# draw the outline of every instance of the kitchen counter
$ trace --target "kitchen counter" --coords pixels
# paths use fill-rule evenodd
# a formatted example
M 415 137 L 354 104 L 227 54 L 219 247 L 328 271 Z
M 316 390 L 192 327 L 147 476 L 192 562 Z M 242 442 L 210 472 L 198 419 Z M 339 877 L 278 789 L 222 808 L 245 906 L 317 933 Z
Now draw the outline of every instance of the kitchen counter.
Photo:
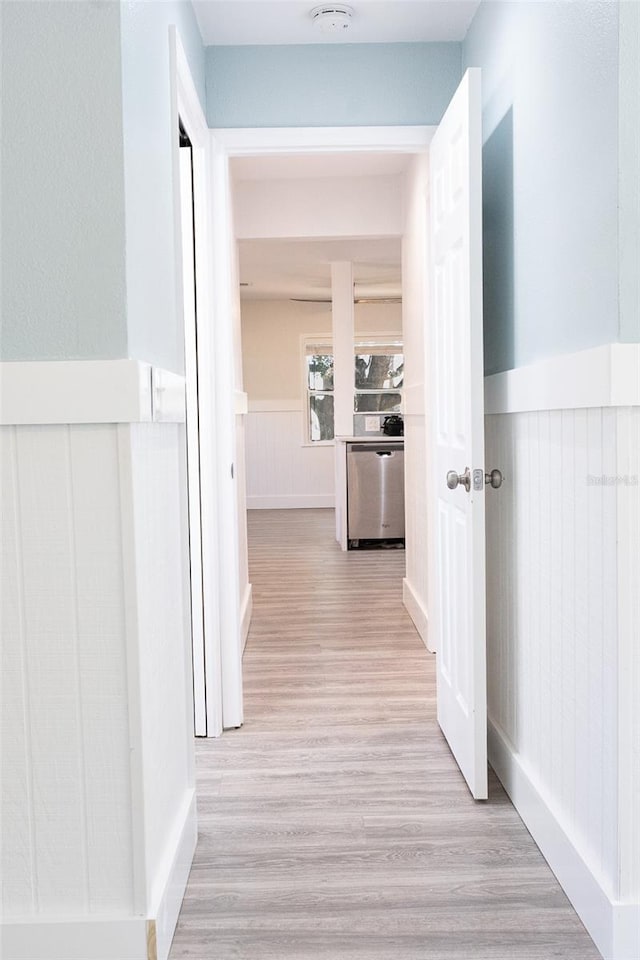
M 371 435 L 369 436 L 339 436 L 335 437 L 335 441 L 342 443 L 356 443 L 360 442 L 367 443 L 380 443 L 393 442 L 395 443 L 404 441 L 404 436 Z

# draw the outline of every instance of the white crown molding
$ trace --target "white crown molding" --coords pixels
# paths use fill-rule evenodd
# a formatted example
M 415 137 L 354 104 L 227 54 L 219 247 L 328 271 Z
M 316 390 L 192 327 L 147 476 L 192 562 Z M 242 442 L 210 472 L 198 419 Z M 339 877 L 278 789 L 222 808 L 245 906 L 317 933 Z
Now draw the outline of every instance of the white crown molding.
M 551 357 L 535 363 L 490 376 L 485 378 L 485 414 L 498 414 L 547 410 L 636 406 L 640 405 L 640 344 L 611 343 L 579 352 Z
M 35 425 L 85 423 L 121 423 L 163 421 L 180 422 L 184 420 L 184 377 L 132 359 L 111 360 L 13 361 L 0 363 L 0 425 Z

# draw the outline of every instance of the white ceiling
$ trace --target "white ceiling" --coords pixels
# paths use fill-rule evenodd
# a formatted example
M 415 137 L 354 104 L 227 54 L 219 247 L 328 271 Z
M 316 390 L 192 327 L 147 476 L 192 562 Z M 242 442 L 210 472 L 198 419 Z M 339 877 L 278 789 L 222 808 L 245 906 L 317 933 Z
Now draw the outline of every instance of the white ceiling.
M 407 168 L 410 158 L 407 154 L 354 152 L 337 154 L 327 153 L 302 155 L 273 155 L 258 157 L 239 157 L 231 159 L 231 167 L 233 178 L 240 181 L 253 180 L 318 179 L 340 177 L 387 176 L 402 174 Z
M 345 260 L 354 262 L 355 296 L 370 298 L 396 297 L 400 295 L 401 268 L 400 264 L 401 252 L 400 239 L 347 239 L 336 240 L 244 240 L 239 242 L 240 282 L 248 282 L 250 286 L 241 288 L 242 299 L 325 299 L 331 296 L 331 262 Z
M 401 247 L 399 238 L 354 238 L 304 240 L 292 239 L 243 240 L 239 242 L 240 281 L 251 285 L 241 289 L 242 299 L 325 299 L 331 296 L 331 262 L 348 260 L 353 263 L 357 297 L 382 299 L 401 296 Z M 280 155 L 232 158 L 230 165 L 234 181 L 333 178 L 363 176 L 402 176 L 411 158 L 408 154 L 355 152 L 338 154 Z
M 194 0 L 193 4 L 205 45 L 340 43 L 345 42 L 418 42 L 459 41 L 463 39 L 481 0 L 353 0 L 349 4 L 354 11 L 350 28 L 336 38 L 319 31 L 312 21 L 311 10 L 320 4 L 317 0 Z

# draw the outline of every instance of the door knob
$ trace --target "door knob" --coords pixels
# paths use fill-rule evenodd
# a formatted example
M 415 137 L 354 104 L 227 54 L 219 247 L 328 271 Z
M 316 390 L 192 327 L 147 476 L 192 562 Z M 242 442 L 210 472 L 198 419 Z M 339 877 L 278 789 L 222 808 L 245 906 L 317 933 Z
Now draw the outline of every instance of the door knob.
M 449 489 L 454 490 L 459 484 L 464 486 L 467 492 L 470 492 L 471 480 L 469 467 L 466 467 L 464 473 L 459 475 L 454 470 L 447 472 L 446 479 L 447 485 Z
M 489 473 L 485 473 L 485 484 L 492 487 L 494 489 L 500 488 L 503 482 L 503 476 L 500 470 L 495 468 Z

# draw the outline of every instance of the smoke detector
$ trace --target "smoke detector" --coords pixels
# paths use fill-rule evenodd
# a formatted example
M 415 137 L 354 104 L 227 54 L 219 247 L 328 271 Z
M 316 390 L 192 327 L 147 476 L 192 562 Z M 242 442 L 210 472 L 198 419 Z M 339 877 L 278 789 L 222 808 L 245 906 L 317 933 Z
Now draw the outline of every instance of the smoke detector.
M 351 24 L 353 11 L 350 6 L 343 4 L 327 3 L 314 8 L 311 12 L 311 17 L 316 28 L 323 33 L 335 35 L 345 35 Z

